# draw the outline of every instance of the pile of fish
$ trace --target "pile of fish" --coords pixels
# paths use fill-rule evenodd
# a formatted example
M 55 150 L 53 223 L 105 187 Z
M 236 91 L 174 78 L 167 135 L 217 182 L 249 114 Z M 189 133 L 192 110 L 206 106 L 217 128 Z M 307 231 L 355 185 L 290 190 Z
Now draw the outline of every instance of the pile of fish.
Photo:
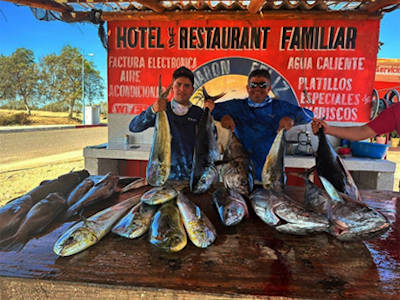
M 55 222 L 61 222 L 69 219 L 73 216 L 81 213 L 83 209 L 93 204 L 110 197 L 116 190 L 119 177 L 111 174 L 103 176 L 90 176 L 86 170 L 71 172 L 60 176 L 56 179 L 43 182 L 37 187 L 19 198 L 12 200 L 0 208 L 0 251 L 17 251 L 23 248 L 26 243 L 32 238 L 41 234 Z
M 319 133 L 319 144 L 316 157 L 316 166 L 301 175 L 305 181 L 305 197 L 303 201 L 289 197 L 285 192 L 285 183 L 286 177 L 284 171 L 285 131 L 281 130 L 277 136 L 266 159 L 262 174 L 263 188 L 255 190 L 250 196 L 250 200 L 256 214 L 266 223 L 281 232 L 300 235 L 318 232 L 326 232 L 341 240 L 348 241 L 372 237 L 387 230 L 390 226 L 389 222 L 385 216 L 361 202 L 360 194 L 353 179 L 340 158 L 333 149 L 322 130 Z M 315 168 L 322 186 L 321 188 L 309 179 Z
M 202 248 L 207 247 L 216 240 L 216 230 L 206 215 L 181 191 L 187 187 L 188 182 L 167 182 L 164 186 L 153 188 L 144 193 L 138 192 L 133 196 L 126 200 L 104 210 L 72 226 L 58 239 L 54 246 L 54 252 L 61 256 L 68 256 L 79 252 L 97 243 L 110 231 L 125 238 L 132 239 L 138 238 L 149 231 L 149 242 L 159 248 L 169 252 L 176 252 L 182 250 L 187 244 L 187 235 L 195 246 Z

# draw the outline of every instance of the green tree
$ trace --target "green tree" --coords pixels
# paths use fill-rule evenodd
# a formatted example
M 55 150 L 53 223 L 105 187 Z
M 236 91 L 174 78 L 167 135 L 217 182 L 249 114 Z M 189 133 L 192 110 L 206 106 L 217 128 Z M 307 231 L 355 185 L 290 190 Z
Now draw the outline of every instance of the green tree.
M 37 96 L 38 92 L 38 72 L 37 65 L 34 60 L 34 56 L 33 51 L 25 48 L 18 48 L 11 56 L 7 57 L 2 56 L 0 60 L 0 64 L 2 72 L 0 79 L 1 83 L 0 86 L 0 98 L 4 100 L 10 101 L 14 100 L 22 103 L 29 116 L 31 113 L 31 107 L 38 98 Z
M 67 45 L 62 50 L 60 55 L 52 54 L 43 57 L 40 62 L 41 74 L 41 82 L 40 89 L 43 96 L 47 101 L 55 101 L 64 103 L 68 105 L 69 117 L 72 118 L 74 109 L 82 99 L 82 66 L 84 69 L 85 98 L 90 97 L 90 99 L 103 96 L 102 90 L 104 89 L 103 80 L 98 71 L 94 68 L 93 63 L 87 60 L 84 56 L 77 48 Z

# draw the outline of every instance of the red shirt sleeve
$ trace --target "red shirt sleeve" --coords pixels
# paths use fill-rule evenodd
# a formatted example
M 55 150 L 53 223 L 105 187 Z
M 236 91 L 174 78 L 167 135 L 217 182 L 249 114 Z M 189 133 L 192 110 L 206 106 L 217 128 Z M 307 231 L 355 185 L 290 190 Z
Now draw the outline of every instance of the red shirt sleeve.
M 400 103 L 397 103 L 392 105 L 379 114 L 374 120 L 370 121 L 367 125 L 368 126 L 375 131 L 377 135 L 388 133 L 396 129 L 396 131 L 400 133 L 399 128 L 400 130 Z

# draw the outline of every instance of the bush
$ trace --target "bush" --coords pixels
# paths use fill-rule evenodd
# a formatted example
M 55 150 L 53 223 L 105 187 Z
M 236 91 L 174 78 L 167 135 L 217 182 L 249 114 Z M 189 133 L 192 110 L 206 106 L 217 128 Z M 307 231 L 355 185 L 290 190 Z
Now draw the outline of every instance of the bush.
M 15 125 L 26 125 L 32 123 L 30 122 L 28 114 L 24 113 L 16 113 L 18 114 L 6 115 L 0 115 L 0 126 Z

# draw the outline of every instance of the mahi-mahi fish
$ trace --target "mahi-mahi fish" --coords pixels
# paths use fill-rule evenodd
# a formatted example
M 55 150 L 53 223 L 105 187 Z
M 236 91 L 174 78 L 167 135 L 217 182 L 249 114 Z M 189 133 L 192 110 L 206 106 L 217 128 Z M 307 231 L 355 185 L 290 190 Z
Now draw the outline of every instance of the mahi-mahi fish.
M 177 196 L 177 192 L 175 188 L 168 186 L 163 186 L 159 187 L 155 187 L 151 189 L 142 195 L 141 200 L 144 203 L 150 205 L 158 205 L 164 203 L 173 199 Z
M 65 221 L 76 214 L 80 213 L 82 209 L 90 205 L 107 198 L 111 196 L 115 190 L 117 186 L 118 180 L 118 176 L 113 175 L 109 173 L 96 183 L 77 201 L 71 206 L 68 209 L 65 213 L 64 217 Z
M 187 237 L 181 217 L 179 210 L 176 205 L 175 201 L 170 201 L 163 204 L 159 209 L 154 216 L 151 224 L 150 231 L 149 239 L 150 243 L 159 248 L 165 251 L 170 252 L 177 252 L 181 250 L 186 246 L 187 242 Z
M 24 246 L 31 238 L 40 233 L 49 226 L 66 207 L 66 200 L 57 193 L 50 193 L 46 198 L 36 203 L 29 211 L 24 218 L 15 234 L 7 239 L 0 242 L 0 249 L 6 251 L 16 251 L 21 250 Z
M 326 136 L 322 128 L 320 128 L 318 132 L 319 142 L 316 158 L 316 167 L 318 175 L 326 178 L 338 191 L 346 194 L 353 199 L 361 202 L 360 194 L 356 185 L 350 173 L 345 166 L 342 159 L 340 157 L 335 151 Z
M 137 238 L 147 232 L 150 226 L 152 218 L 155 213 L 157 208 L 156 206 L 148 205 L 142 202 L 139 202 L 112 228 L 112 232 L 126 238 L 132 239 Z
M 351 198 L 344 193 L 340 194 L 328 180 L 322 176 L 318 176 L 327 193 L 332 200 L 332 205 L 330 215 L 331 227 L 329 232 L 340 240 L 346 241 L 371 238 L 386 231 L 390 226 L 388 219 L 383 215 L 374 209 L 369 207 L 365 204 Z
M 208 107 L 205 109 L 199 122 L 197 132 L 193 158 L 192 170 L 190 178 L 190 191 L 197 194 L 199 193 L 203 193 L 208 190 L 211 186 L 218 178 L 218 172 L 214 164 L 215 161 L 219 159 L 219 151 L 216 136 L 216 131 L 212 117 Z
M 167 181 L 170 174 L 171 160 L 171 137 L 169 123 L 167 115 L 165 111 L 157 111 L 156 114 L 155 126 L 152 145 L 150 155 L 147 166 L 146 171 L 146 179 L 149 184 L 153 186 L 161 186 Z M 161 75 L 159 81 L 159 98 L 165 98 L 167 95 L 167 91 L 169 92 L 169 87 L 163 94 L 161 88 Z
M 113 226 L 129 209 L 140 201 L 140 195 L 136 195 L 128 199 L 103 210 L 88 218 L 73 225 L 63 234 L 59 238 L 54 245 L 53 250 L 58 256 L 69 256 L 80 252 L 99 242 L 106 234 L 110 232 Z
M 267 156 L 263 167 L 262 174 L 262 183 L 264 188 L 268 190 L 274 190 L 279 192 L 283 191 L 286 183 L 286 176 L 284 172 L 284 159 L 286 143 L 285 142 L 285 129 L 281 129 L 275 138 L 273 143 Z
M 212 197 L 214 204 L 215 204 L 221 220 L 225 226 L 232 226 L 237 224 L 242 221 L 242 219 L 248 216 L 248 208 L 246 203 L 244 199 L 241 194 L 233 190 L 228 190 L 224 187 L 218 187 L 213 193 Z
M 226 188 L 236 191 L 246 196 L 251 192 L 253 188 L 254 168 L 248 156 L 247 152 L 234 133 L 231 132 L 229 140 L 228 145 L 224 153 L 223 160 L 225 163 L 221 166 L 220 170 L 220 175 L 224 184 Z
M 214 226 L 205 214 L 201 211 L 199 207 L 190 200 L 180 191 L 177 198 L 177 205 L 181 214 L 186 231 L 190 239 L 194 245 L 200 248 L 206 248 L 215 241 L 217 235 L 216 230 Z

